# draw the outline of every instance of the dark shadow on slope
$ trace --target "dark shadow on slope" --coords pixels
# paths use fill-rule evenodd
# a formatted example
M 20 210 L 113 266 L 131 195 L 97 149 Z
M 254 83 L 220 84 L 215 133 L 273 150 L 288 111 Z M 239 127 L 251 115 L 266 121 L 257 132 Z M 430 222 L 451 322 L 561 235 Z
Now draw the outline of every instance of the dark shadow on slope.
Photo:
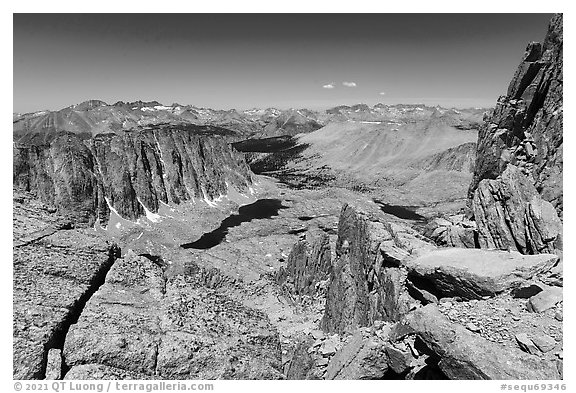
M 257 138 L 249 139 L 233 143 L 232 146 L 237 150 L 241 152 L 273 153 L 289 149 L 296 145 L 296 140 L 290 136 L 277 136 L 279 137 L 261 138 Z
M 280 136 L 276 137 L 255 139 L 249 139 L 231 144 L 237 150 L 244 153 L 247 161 L 252 171 L 257 174 L 269 174 L 275 177 L 277 176 L 272 172 L 283 170 L 288 162 L 293 161 L 300 157 L 301 153 L 310 146 L 307 144 L 299 144 L 297 139 L 291 136 Z

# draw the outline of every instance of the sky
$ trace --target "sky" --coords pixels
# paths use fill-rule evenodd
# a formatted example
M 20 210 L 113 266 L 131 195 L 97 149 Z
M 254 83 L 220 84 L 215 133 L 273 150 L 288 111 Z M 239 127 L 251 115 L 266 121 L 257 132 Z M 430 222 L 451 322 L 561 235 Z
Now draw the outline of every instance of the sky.
M 219 109 L 264 107 L 317 109 L 360 103 L 373 104 L 419 103 L 449 107 L 491 107 L 500 95 L 504 94 L 529 41 L 543 41 L 551 14 L 14 14 L 13 57 L 14 72 L 13 111 L 21 113 L 47 109 L 56 110 L 90 99 L 100 99 L 109 103 L 119 101 L 156 100 L 166 105 L 174 103 Z

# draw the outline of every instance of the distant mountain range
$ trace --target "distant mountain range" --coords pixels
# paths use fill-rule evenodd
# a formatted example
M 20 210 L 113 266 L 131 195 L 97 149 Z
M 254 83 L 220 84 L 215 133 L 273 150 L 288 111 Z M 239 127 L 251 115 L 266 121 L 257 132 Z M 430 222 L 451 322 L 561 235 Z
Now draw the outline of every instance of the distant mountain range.
M 235 133 L 230 137 L 237 140 L 308 133 L 321 128 L 331 122 L 357 121 L 362 122 L 407 122 L 420 121 L 430 118 L 441 118 L 454 127 L 465 129 L 475 128 L 481 123 L 483 114 L 487 110 L 482 108 L 460 109 L 450 109 L 420 105 L 390 105 L 378 104 L 371 107 L 365 104 L 360 104 L 349 106 L 343 105 L 321 111 L 316 111 L 305 109 L 294 109 L 282 110 L 274 108 L 242 110 L 218 110 L 187 105 L 174 104 L 167 106 L 155 101 L 117 102 L 111 105 L 99 100 L 90 100 L 55 111 L 41 111 L 30 113 L 13 115 L 13 139 L 18 142 L 40 144 L 48 142 L 58 134 L 64 132 L 74 133 L 83 138 L 90 138 L 98 134 L 115 133 L 128 130 L 141 130 L 161 125 L 180 125 L 184 124 L 209 125 L 224 128 Z

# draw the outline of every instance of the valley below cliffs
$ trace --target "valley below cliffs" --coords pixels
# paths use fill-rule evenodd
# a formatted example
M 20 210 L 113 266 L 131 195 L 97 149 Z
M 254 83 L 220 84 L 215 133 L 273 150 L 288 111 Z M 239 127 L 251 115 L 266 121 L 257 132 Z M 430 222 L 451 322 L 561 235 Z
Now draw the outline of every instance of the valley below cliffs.
M 551 380 L 563 379 L 562 54 L 562 15 L 556 15 L 542 44 L 530 43 L 508 90 L 492 111 L 408 105 L 341 106 L 324 111 L 263 109 L 220 111 L 175 104 L 167 107 L 157 102 L 107 103 L 95 99 L 56 112 L 15 115 L 13 148 L 13 379 L 220 379 L 395 380 L 444 379 Z

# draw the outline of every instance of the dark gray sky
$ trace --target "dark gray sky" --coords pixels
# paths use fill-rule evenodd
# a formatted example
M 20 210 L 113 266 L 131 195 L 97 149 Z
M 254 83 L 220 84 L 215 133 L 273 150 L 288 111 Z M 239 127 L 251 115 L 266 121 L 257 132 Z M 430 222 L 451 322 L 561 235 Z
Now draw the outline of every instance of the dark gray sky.
M 43 109 L 58 109 L 89 99 L 101 99 L 107 102 L 142 100 L 157 100 L 165 104 L 176 102 L 214 108 L 287 107 L 322 108 L 341 104 L 368 103 L 420 103 L 459 107 L 493 106 L 498 96 L 504 93 L 529 41 L 542 41 L 551 14 L 183 14 L 14 14 L 14 112 L 25 112 Z M 342 82 L 354 82 L 355 87 L 344 86 Z

